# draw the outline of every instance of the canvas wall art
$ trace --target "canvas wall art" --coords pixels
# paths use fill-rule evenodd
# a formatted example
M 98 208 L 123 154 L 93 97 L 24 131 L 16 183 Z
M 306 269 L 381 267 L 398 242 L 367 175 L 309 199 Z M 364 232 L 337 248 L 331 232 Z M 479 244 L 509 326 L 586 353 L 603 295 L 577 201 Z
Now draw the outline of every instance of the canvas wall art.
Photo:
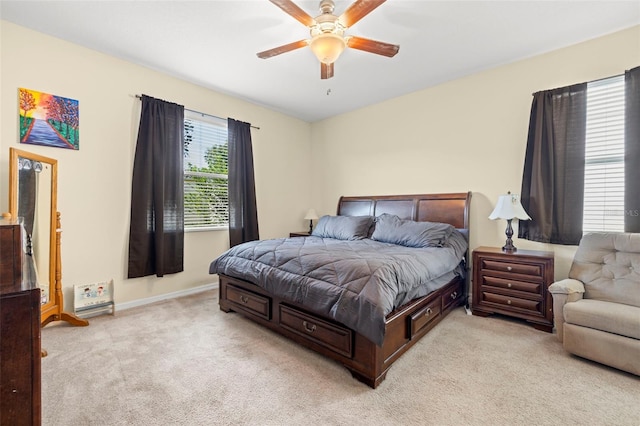
M 19 110 L 20 132 L 20 143 L 48 146 L 78 150 L 79 146 L 79 101 L 19 87 Z

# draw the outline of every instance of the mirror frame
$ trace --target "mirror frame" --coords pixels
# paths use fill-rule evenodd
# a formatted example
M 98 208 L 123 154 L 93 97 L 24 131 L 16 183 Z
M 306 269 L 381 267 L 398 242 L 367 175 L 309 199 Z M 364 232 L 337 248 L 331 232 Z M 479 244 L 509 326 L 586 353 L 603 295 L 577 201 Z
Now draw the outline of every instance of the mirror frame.
M 49 294 L 47 302 L 41 305 L 41 325 L 44 326 L 52 321 L 64 320 L 69 322 L 73 325 L 83 326 L 88 325 L 88 321 L 69 313 L 63 312 L 64 305 L 63 300 L 61 277 L 60 234 L 60 214 L 57 210 L 57 160 L 33 153 L 10 147 L 9 182 L 9 211 L 13 218 L 18 218 L 18 158 L 25 158 L 47 164 L 51 166 L 51 181 L 49 229 Z

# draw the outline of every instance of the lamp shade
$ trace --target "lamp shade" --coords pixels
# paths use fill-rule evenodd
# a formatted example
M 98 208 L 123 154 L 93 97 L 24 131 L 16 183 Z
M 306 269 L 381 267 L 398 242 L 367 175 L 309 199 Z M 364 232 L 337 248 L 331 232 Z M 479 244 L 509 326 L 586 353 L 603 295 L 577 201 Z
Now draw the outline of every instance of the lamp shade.
M 315 209 L 309 209 L 304 218 L 306 220 L 315 220 L 319 219 L 319 217 L 316 212 Z
M 313 37 L 309 44 L 311 49 L 320 62 L 326 64 L 330 64 L 336 61 L 345 48 L 346 44 L 344 38 L 334 33 L 323 33 Z
M 488 218 L 492 220 L 501 219 L 511 220 L 512 219 L 527 220 L 531 220 L 531 219 L 524 209 L 522 205 L 518 194 L 508 194 L 499 196 L 499 198 L 495 208 Z

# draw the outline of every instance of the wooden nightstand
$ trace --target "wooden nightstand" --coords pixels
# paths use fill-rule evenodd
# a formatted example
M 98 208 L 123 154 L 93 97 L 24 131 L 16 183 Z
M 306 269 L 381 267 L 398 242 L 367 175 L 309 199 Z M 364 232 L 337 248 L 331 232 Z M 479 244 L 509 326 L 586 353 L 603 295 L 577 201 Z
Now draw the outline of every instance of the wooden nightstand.
M 474 315 L 485 316 L 495 313 L 519 318 L 529 321 L 535 328 L 552 333 L 553 323 L 552 295 L 548 292 L 548 287 L 554 280 L 554 253 L 541 251 L 521 250 L 511 253 L 503 252 L 500 248 L 486 247 L 479 247 L 473 251 L 473 288 L 472 311 Z
M 302 231 L 300 232 L 294 232 L 290 233 L 290 238 L 297 237 L 305 237 L 310 236 L 310 233 L 307 231 Z

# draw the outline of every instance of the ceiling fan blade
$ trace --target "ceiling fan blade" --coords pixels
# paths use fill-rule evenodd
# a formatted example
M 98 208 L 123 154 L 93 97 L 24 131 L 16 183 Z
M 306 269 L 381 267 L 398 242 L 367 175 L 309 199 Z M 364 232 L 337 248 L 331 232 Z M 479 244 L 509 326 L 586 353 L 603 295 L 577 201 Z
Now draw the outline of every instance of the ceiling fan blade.
M 315 24 L 315 20 L 308 14 L 294 3 L 290 0 L 269 0 L 274 4 L 280 8 L 285 12 L 306 26 L 311 26 Z
M 266 59 L 274 56 L 294 50 L 300 48 L 308 46 L 308 40 L 300 40 L 295 42 L 294 42 L 274 48 L 264 51 L 257 53 L 257 56 L 262 59 Z
M 329 64 L 321 63 L 321 79 L 328 79 L 333 77 L 334 73 L 334 63 Z
M 346 27 L 350 27 L 356 23 L 365 16 L 387 0 L 357 0 L 351 4 L 339 18 L 339 22 Z
M 346 38 L 348 47 L 364 51 L 389 57 L 393 57 L 398 53 L 400 46 L 378 41 L 360 37 L 355 36 L 351 36 Z

